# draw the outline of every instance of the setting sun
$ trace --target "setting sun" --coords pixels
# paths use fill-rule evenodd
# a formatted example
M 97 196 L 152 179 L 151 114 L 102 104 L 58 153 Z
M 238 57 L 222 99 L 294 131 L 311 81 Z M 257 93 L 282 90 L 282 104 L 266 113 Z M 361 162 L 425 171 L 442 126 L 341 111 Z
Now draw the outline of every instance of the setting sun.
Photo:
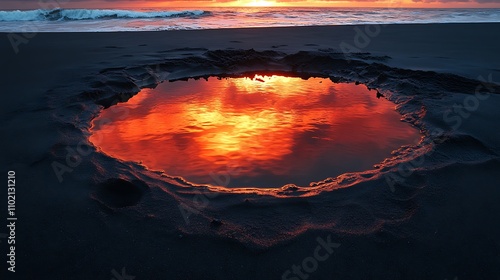
M 258 7 L 276 6 L 276 2 L 275 1 L 257 0 L 253 0 L 246 4 L 245 5 L 245 6 Z

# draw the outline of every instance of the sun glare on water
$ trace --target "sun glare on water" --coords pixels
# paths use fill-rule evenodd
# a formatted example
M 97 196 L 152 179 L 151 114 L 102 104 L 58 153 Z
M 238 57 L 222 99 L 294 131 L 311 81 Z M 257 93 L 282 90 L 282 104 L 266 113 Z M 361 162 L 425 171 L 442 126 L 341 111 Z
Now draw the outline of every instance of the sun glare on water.
M 263 7 L 276 6 L 276 2 L 275 1 L 257 0 L 252 0 L 254 1 L 249 1 L 249 2 L 245 4 L 245 6 L 254 7 Z

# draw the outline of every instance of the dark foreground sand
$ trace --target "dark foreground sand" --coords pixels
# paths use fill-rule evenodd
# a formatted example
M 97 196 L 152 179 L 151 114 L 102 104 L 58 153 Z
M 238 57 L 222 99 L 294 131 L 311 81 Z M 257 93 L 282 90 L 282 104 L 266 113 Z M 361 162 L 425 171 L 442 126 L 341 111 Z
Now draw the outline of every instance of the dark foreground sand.
M 2 239 L 2 279 L 61 279 L 119 279 L 123 268 L 137 279 L 452 279 L 500 279 L 500 188 L 500 134 L 498 127 L 500 100 L 500 54 L 499 24 L 384 25 L 378 32 L 376 27 L 354 26 L 134 33 L 66 34 L 36 34 L 15 53 L 5 34 L 1 34 L 1 82 L 2 172 L 16 170 L 16 274 L 7 272 L 7 243 Z M 91 119 L 103 108 L 127 99 L 144 87 L 152 87 L 162 80 L 211 75 L 237 75 L 254 71 L 280 72 L 303 77 L 328 77 L 335 81 L 361 82 L 379 91 L 396 104 L 404 119 L 421 130 L 423 136 L 421 144 L 403 147 L 372 170 L 340 176 L 313 185 L 272 190 L 233 190 L 197 187 L 162 173 L 149 171 L 135 163 L 117 161 L 99 152 L 86 141 Z M 371 34 L 363 41 L 355 28 Z M 6 202 L 6 186 L 1 193 L 1 200 Z M 355 53 L 344 54 L 347 45 Z

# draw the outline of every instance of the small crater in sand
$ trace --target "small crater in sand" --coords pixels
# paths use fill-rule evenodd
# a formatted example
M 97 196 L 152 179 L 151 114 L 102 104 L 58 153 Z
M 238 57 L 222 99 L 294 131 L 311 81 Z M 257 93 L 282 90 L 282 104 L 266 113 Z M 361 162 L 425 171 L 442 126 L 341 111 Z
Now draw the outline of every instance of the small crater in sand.
M 303 186 L 348 172 L 365 171 L 390 156 L 392 151 L 404 145 L 416 143 L 420 137 L 419 132 L 408 124 L 400 121 L 401 115 L 394 110 L 395 105 L 375 91 L 370 91 L 363 85 L 332 82 L 323 78 L 304 79 L 296 77 L 254 75 L 250 77 L 230 78 L 212 78 L 160 84 L 156 89 L 145 89 L 128 101 L 102 113 L 93 123 L 91 141 L 103 151 L 113 157 L 130 161 L 141 162 L 150 169 L 163 170 L 170 175 L 179 176 L 193 183 L 230 187 L 246 187 L 279 188 L 288 184 Z
M 98 185 L 98 189 L 95 193 L 95 198 L 97 199 L 107 206 L 113 208 L 121 208 L 136 205 L 140 201 L 142 197 L 149 189 L 148 185 L 144 182 L 139 180 L 134 180 L 130 182 L 126 180 L 117 178 L 112 178 Z

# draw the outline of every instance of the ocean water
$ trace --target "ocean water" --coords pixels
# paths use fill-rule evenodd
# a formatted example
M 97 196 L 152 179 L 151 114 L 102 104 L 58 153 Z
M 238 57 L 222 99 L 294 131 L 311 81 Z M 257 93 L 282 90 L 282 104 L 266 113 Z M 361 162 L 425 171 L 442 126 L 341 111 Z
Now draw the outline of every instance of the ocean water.
M 500 9 L 413 9 L 361 8 L 350 9 L 346 8 L 205 8 L 188 10 L 176 9 L 165 10 L 151 9 L 134 10 L 130 9 L 80 9 L 28 10 L 0 11 L 0 32 L 97 32 L 120 31 L 150 31 L 173 30 L 208 29 L 256 27 L 299 26 L 332 25 L 374 24 L 442 23 L 500 22 Z

